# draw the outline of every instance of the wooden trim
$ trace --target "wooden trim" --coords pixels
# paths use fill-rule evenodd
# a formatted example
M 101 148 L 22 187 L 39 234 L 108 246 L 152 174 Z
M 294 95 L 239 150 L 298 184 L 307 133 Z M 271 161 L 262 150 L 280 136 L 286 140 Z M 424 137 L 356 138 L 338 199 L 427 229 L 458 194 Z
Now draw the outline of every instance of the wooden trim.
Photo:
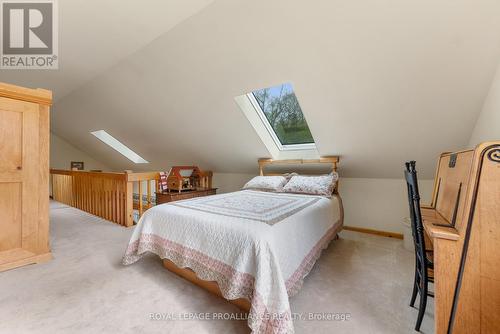
M 438 226 L 434 225 L 430 219 L 424 218 L 424 228 L 429 237 L 434 238 L 438 238 L 456 241 L 460 239 L 460 235 L 456 229 L 450 226 L 451 227 Z
M 41 254 L 36 254 L 20 249 L 16 249 L 11 251 L 3 251 L 2 256 L 7 258 L 2 258 L 0 264 L 0 272 L 6 271 L 30 264 L 37 264 L 47 262 L 51 260 L 52 256 L 50 252 Z
M 115 179 L 125 181 L 127 181 L 132 174 L 123 173 L 115 172 L 92 172 L 86 171 L 70 170 L 50 169 L 50 174 L 56 174 L 73 176 L 76 175 L 83 175 L 91 177 L 97 177 L 102 178 Z M 139 174 L 147 174 L 145 173 L 136 173 Z
M 125 185 L 125 224 L 123 224 L 127 227 L 129 227 L 133 226 L 133 183 L 128 181 Z M 139 198 L 139 203 L 141 203 L 143 198 Z M 138 186 L 140 187 L 140 181 Z
M 462 150 L 451 152 L 452 151 L 448 152 L 443 152 L 440 156 L 440 157 L 449 156 L 454 154 L 458 154 L 468 152 L 472 152 L 475 150 L 473 149 L 465 149 L 463 150 Z
M 150 172 L 126 173 L 126 177 L 128 182 L 140 181 L 149 180 L 159 180 L 159 172 L 157 171 L 154 171 Z
M 312 164 L 327 163 L 332 164 L 333 171 L 337 172 L 337 165 L 340 159 L 340 156 L 325 156 L 327 157 L 322 157 L 318 159 L 297 159 L 277 160 L 269 158 L 262 158 L 258 159 L 259 168 L 260 172 L 260 175 L 264 175 L 263 170 L 266 165 L 275 164 Z
M 345 231 L 346 230 L 353 231 L 363 233 L 378 235 L 380 236 L 393 238 L 398 239 L 403 239 L 403 234 L 392 232 L 383 231 L 371 229 L 357 227 L 349 226 L 344 226 Z
M 50 112 L 49 107 L 45 105 L 41 105 L 39 108 L 39 135 L 40 139 L 39 150 L 39 161 L 41 169 L 39 173 L 39 199 L 38 197 L 39 214 L 38 235 L 39 233 L 38 244 L 38 253 L 50 253 L 49 236 L 50 231 L 49 224 L 49 186 L 50 146 Z
M 35 103 L 43 105 L 52 106 L 52 92 L 48 90 L 40 89 L 31 89 L 14 85 L 4 83 L 0 82 L 0 97 L 4 97 L 12 99 L 18 100 Z

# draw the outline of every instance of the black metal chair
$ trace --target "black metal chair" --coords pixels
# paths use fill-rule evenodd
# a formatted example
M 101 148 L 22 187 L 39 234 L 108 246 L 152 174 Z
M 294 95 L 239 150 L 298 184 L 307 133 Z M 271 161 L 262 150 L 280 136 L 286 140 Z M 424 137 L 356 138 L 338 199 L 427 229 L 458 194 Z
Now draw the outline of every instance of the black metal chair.
M 425 240 L 422 217 L 420 207 L 420 199 L 418 187 L 417 173 L 415 167 L 415 161 L 411 161 L 406 163 L 405 177 L 408 189 L 408 199 L 410 212 L 411 226 L 415 249 L 415 270 L 414 283 L 410 306 L 414 306 L 417 295 L 418 293 L 420 296 L 419 310 L 415 330 L 419 331 L 426 308 L 428 296 L 433 297 L 433 294 L 428 291 L 428 282 L 434 282 L 433 277 L 433 272 L 432 251 L 426 251 Z

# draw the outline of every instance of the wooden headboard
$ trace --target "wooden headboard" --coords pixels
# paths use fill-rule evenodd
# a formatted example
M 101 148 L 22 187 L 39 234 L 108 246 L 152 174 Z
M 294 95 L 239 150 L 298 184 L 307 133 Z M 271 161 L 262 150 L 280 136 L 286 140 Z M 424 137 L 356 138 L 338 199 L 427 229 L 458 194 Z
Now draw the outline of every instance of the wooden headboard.
M 276 160 L 268 158 L 262 158 L 258 160 L 259 167 L 259 171 L 261 176 L 268 175 L 280 175 L 282 174 L 270 173 L 265 173 L 264 168 L 268 165 L 287 164 L 292 165 L 315 164 L 330 164 L 332 168 L 332 171 L 337 172 L 337 167 L 340 159 L 339 156 L 328 156 L 326 157 L 322 157 L 318 159 L 300 159 L 280 160 Z M 338 193 L 338 185 L 339 181 L 337 181 L 336 186 L 334 193 Z

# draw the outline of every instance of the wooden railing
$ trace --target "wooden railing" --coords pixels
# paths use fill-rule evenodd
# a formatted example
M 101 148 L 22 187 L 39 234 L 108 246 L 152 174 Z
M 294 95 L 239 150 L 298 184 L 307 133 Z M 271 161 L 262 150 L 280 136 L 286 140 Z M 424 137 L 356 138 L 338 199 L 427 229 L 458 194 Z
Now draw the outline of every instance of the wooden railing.
M 121 173 L 99 172 L 76 171 L 51 169 L 51 175 L 52 195 L 53 199 L 60 202 L 77 208 L 118 224 L 129 227 L 133 225 L 134 209 L 138 210 L 140 218 L 144 211 L 153 205 L 152 198 L 153 192 L 158 188 L 159 172 L 144 172 L 140 173 L 126 172 Z M 139 195 L 139 200 L 135 201 L 133 196 L 135 189 Z M 144 189 L 146 192 L 146 204 L 142 200 L 144 193 Z

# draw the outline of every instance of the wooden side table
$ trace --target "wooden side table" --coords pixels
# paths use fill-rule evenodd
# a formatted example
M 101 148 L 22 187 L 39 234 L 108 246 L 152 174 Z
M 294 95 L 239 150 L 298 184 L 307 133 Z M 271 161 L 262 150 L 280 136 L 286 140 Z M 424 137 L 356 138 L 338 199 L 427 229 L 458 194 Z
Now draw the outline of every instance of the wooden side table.
M 179 192 L 175 191 L 169 192 L 170 191 L 160 192 L 156 192 L 156 203 L 157 205 L 161 204 L 175 201 L 188 199 L 212 195 L 215 195 L 217 188 L 209 188 L 205 189 L 201 189 Z

